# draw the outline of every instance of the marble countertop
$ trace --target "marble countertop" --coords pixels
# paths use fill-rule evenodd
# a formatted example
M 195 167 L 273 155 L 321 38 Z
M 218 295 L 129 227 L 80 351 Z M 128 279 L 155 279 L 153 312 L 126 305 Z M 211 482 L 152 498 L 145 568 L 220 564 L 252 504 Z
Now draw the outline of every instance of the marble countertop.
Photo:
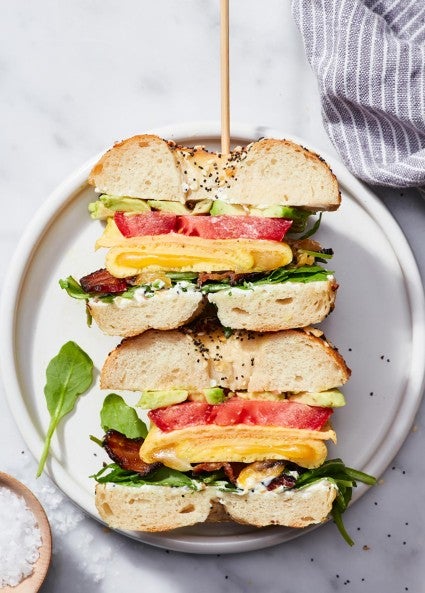
M 6 0 L 2 3 L 0 69 L 2 92 L 0 96 L 1 146 L 0 175 L 4 213 L 0 220 L 1 280 L 23 230 L 48 195 L 67 174 L 116 140 L 163 125 L 202 120 L 219 120 L 218 0 L 143 1 L 81 0 L 65 3 L 46 0 L 16 2 Z M 420 409 L 410 435 L 383 476 L 380 485 L 369 491 L 346 513 L 346 526 L 357 542 L 353 549 L 345 545 L 331 523 L 292 541 L 271 548 L 243 554 L 194 556 L 150 547 L 104 529 L 67 500 L 46 477 L 34 480 L 36 465 L 11 416 L 1 386 L 0 397 L 1 430 L 0 467 L 30 485 L 46 507 L 53 528 L 54 550 L 51 568 L 42 590 L 46 593 L 102 592 L 143 590 L 179 593 L 193 589 L 208 593 L 266 591 L 270 593 L 348 591 L 358 592 L 417 593 L 425 592 L 424 545 L 425 506 L 423 502 L 425 463 L 424 404 Z M 268 126 L 305 138 L 321 150 L 336 154 L 322 127 L 318 95 L 288 3 L 277 0 L 262 3 L 251 0 L 231 0 L 231 111 L 233 121 Z M 374 189 L 399 222 L 415 254 L 422 276 L 425 280 L 425 255 L 423 244 L 425 225 L 425 203 L 418 191 Z

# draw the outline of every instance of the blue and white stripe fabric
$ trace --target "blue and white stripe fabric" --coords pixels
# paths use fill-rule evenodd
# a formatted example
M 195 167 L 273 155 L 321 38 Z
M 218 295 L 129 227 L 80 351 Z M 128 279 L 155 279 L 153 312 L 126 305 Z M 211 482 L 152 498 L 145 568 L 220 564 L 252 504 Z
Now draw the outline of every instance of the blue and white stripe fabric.
M 419 187 L 425 185 L 425 0 L 292 0 L 293 14 L 303 38 L 308 60 L 318 80 L 321 97 L 323 118 L 326 130 L 345 163 L 355 175 L 371 184 L 399 187 Z

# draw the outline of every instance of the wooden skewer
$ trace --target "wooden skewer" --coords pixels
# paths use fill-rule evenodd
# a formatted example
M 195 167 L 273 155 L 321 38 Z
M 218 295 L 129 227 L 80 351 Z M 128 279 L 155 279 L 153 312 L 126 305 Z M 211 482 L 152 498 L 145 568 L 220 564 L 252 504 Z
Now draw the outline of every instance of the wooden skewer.
M 221 33 L 220 38 L 221 70 L 221 152 L 224 154 L 230 154 L 230 111 L 229 88 L 229 0 L 220 0 L 220 29 Z

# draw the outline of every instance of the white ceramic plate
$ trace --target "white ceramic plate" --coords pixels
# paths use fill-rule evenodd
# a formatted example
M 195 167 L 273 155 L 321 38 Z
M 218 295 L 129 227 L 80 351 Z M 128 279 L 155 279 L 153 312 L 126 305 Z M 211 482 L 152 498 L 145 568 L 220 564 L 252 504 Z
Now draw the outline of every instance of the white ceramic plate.
M 322 245 L 334 247 L 335 255 L 331 264 L 340 284 L 336 309 L 322 326 L 328 338 L 337 345 L 354 373 L 345 389 L 348 405 L 334 414 L 333 423 L 339 438 L 338 445 L 330 449 L 330 457 L 339 456 L 349 465 L 379 476 L 397 453 L 410 428 L 422 394 L 425 361 L 420 355 L 425 338 L 424 297 L 419 274 L 407 241 L 394 220 L 382 204 L 335 159 L 324 155 L 339 179 L 343 196 L 342 206 L 337 212 L 325 214 L 319 234 Z M 69 298 L 59 287 L 58 280 L 72 274 L 78 278 L 104 265 L 104 253 L 94 253 L 93 245 L 101 230 L 101 223 L 91 221 L 87 213 L 87 204 L 94 199 L 94 191 L 86 185 L 88 173 L 97 156 L 61 185 L 44 204 L 23 238 L 11 266 L 2 309 L 2 355 L 3 373 L 10 407 L 24 439 L 35 457 L 39 458 L 49 419 L 43 393 L 46 365 L 67 340 L 75 340 L 92 358 L 98 370 L 119 339 L 103 336 L 96 327 L 87 328 L 83 303 Z M 94 481 L 88 477 L 100 468 L 104 453 L 88 438 L 90 434 L 101 436 L 99 413 L 104 396 L 96 385 L 79 400 L 75 410 L 59 428 L 53 442 L 48 472 L 63 492 L 93 517 L 98 518 L 94 503 Z M 196 553 L 229 553 L 259 549 L 289 540 L 307 531 L 275 527 L 259 529 L 228 524 L 186 528 L 167 534 L 127 534 L 146 543 L 180 551 Z M 160 135 L 190 145 L 202 144 L 218 148 L 218 126 L 204 124 L 157 130 Z M 261 136 L 286 137 L 282 132 L 256 127 L 234 127 L 234 144 L 244 144 Z M 366 489 L 359 486 L 353 499 L 357 499 Z M 311 145 L 295 137 L 302 145 Z

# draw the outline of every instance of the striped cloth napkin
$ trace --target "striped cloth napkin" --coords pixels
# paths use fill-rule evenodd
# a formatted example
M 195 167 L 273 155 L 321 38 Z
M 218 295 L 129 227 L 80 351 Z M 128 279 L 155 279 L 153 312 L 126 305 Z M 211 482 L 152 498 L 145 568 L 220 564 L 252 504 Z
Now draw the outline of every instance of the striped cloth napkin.
M 371 184 L 398 187 L 425 187 L 425 0 L 292 0 L 292 11 L 303 38 L 308 60 L 318 80 L 325 128 L 346 165 L 355 175 Z

